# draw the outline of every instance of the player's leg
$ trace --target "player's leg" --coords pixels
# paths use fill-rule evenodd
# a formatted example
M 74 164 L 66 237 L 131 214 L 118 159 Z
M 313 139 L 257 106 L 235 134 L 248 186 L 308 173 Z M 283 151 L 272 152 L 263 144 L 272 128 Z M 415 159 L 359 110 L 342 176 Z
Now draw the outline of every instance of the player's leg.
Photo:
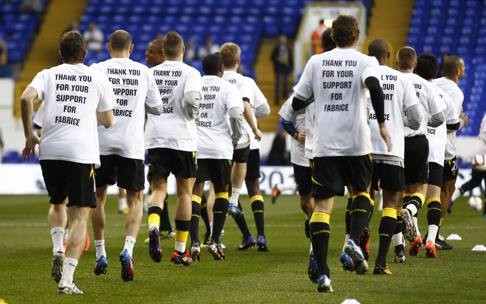
M 393 233 L 394 234 L 396 225 L 397 217 L 397 211 L 396 207 L 401 200 L 402 196 L 401 192 L 390 191 L 383 189 L 383 204 L 382 215 L 379 228 L 379 239 L 378 254 L 375 263 L 375 268 L 373 272 L 375 274 L 382 274 L 387 275 L 391 274 L 387 267 L 386 258 L 390 244 Z
M 171 261 L 176 264 L 181 264 L 187 266 L 193 262 L 189 251 L 186 250 L 186 245 L 190 227 L 192 208 L 192 193 L 196 179 L 197 169 L 195 154 L 194 152 L 170 150 L 170 158 L 171 160 L 170 169 L 176 177 L 177 196 L 175 220 L 175 227 L 176 231 L 174 249 L 171 257 Z
M 91 165 L 74 163 L 70 162 L 66 162 L 64 169 L 68 172 L 67 179 L 68 207 L 68 220 L 70 223 L 70 233 L 67 242 L 66 254 L 64 259 L 62 276 L 59 282 L 58 289 L 59 293 L 70 294 L 74 293 L 83 294 L 73 281 L 73 276 L 79 260 L 84 248 L 87 230 L 87 224 L 91 208 L 96 207 L 96 199 L 94 193 L 94 170 Z
M 310 239 L 309 230 L 309 223 L 310 217 L 314 208 L 314 200 L 311 192 L 312 184 L 311 180 L 312 174 L 311 168 L 293 164 L 294 178 L 296 183 L 300 198 L 300 206 L 305 215 L 304 230 L 306 237 Z
M 247 163 L 250 151 L 248 146 L 247 148 L 236 149 L 234 150 L 233 161 L 233 166 L 231 174 L 231 196 L 229 204 L 229 213 L 232 215 L 240 212 L 237 207 L 238 205 L 239 197 L 247 171 Z
M 127 194 L 125 189 L 120 187 L 118 187 L 118 212 L 121 213 L 126 214 L 128 213 Z
M 63 266 L 62 276 L 59 282 L 58 289 L 59 293 L 83 293 L 76 285 L 73 280 L 74 273 L 83 250 L 87 231 L 87 224 L 89 216 L 90 208 L 86 207 L 72 207 L 67 210 L 70 226 L 70 233 L 67 242 L 67 246 Z
M 220 260 L 225 258 L 223 247 L 221 243 L 221 234 L 223 230 L 228 211 L 229 200 L 228 193 L 231 170 L 231 160 L 211 160 L 210 172 L 211 174 L 211 180 L 214 186 L 215 198 L 213 209 L 213 225 L 211 239 L 208 249 L 215 259 L 219 259 Z
M 364 255 L 361 249 L 357 244 L 359 244 L 361 236 L 368 225 L 370 216 L 373 208 L 374 203 L 371 199 L 369 193 L 372 175 L 372 162 L 367 154 L 362 156 L 348 157 L 343 158 L 345 177 L 345 181 L 350 184 L 351 191 L 353 194 L 353 199 L 350 210 L 350 238 L 347 243 L 344 250 L 352 258 L 355 265 L 355 269 L 358 274 L 364 274 L 368 268 Z
M 314 209 L 310 217 L 309 223 L 310 229 L 310 238 L 312 246 L 312 250 L 309 256 L 308 275 L 310 280 L 314 283 L 318 285 L 318 291 L 327 292 L 332 291 L 330 276 L 330 272 L 327 261 L 330 232 L 330 218 L 334 202 L 334 196 L 338 194 L 342 195 L 344 188 L 344 182 L 341 170 L 342 165 L 338 157 L 318 157 L 313 160 L 312 164 L 312 191 L 315 202 Z
M 436 248 L 444 250 L 449 250 L 453 248 L 449 243 L 439 237 L 440 233 L 440 229 L 444 222 L 445 217 L 447 214 L 450 207 L 452 195 L 455 189 L 455 185 L 457 177 L 458 171 L 457 169 L 456 158 L 444 161 L 444 168 L 443 181 L 441 189 L 440 199 L 441 205 L 441 218 L 436 240 Z
M 245 250 L 256 245 L 256 242 L 250 232 L 240 204 L 239 204 L 238 200 L 243 182 L 245 178 L 247 169 L 247 163 L 250 151 L 248 146 L 247 148 L 235 149 L 233 157 L 233 163 L 231 175 L 231 196 L 229 201 L 228 212 L 234 219 L 243 236 L 242 243 L 238 247 L 239 250 Z
M 68 201 L 67 197 L 65 172 L 59 162 L 53 161 L 47 161 L 41 160 L 40 163 L 44 180 L 50 199 L 50 205 L 47 218 L 51 236 L 52 244 L 52 260 L 51 277 L 57 284 L 61 278 L 63 263 L 65 255 L 65 250 L 63 243 L 65 232 L 65 228 L 67 224 L 67 206 Z
M 142 160 L 132 159 L 119 157 L 119 164 L 118 185 L 127 190 L 128 214 L 126 215 L 125 226 L 126 234 L 123 248 L 119 256 L 119 260 L 121 265 L 121 278 L 125 281 L 132 281 L 134 277 L 133 258 L 133 249 L 140 229 L 143 213 L 143 201 L 144 179 L 144 165 Z
M 404 181 L 404 171 L 400 164 L 394 165 L 379 163 L 381 164 L 377 164 L 380 168 L 376 171 L 380 172 L 379 178 L 383 197 L 383 204 L 382 215 L 379 228 L 379 240 L 378 253 L 375 264 L 374 274 L 382 274 L 387 275 L 391 274 L 387 267 L 386 258 L 389 248 L 392 236 L 395 231 L 397 219 L 397 206 L 399 206 L 403 195 Z
M 403 221 L 405 236 L 410 242 L 414 243 L 414 247 L 420 246 L 421 240 L 417 218 L 418 212 L 424 203 L 427 186 L 426 184 L 428 179 L 428 153 L 429 155 L 428 141 L 424 134 L 410 138 L 405 138 L 405 183 L 407 186 L 403 198 L 403 207 L 400 214 Z
M 201 214 L 202 206 L 202 197 L 204 193 L 204 180 L 200 180 L 196 177 L 196 182 L 194 185 L 192 193 L 192 210 L 190 226 L 191 248 L 191 256 L 194 262 L 195 261 L 200 259 L 200 251 L 199 228 L 199 219 Z M 202 163 L 199 159 L 198 168 L 198 173 L 202 168 Z
M 172 254 L 171 261 L 176 264 L 188 265 L 192 263 L 192 259 L 188 251 L 186 251 L 186 245 L 190 227 L 192 208 L 192 191 L 195 181 L 195 177 L 187 178 L 176 176 L 177 190 L 177 196 L 175 220 L 175 228 L 176 230 L 174 250 Z
M 247 172 L 245 178 L 245 182 L 250 200 L 251 207 L 257 231 L 257 251 L 268 251 L 266 243 L 264 227 L 264 200 L 262 195 L 261 195 L 259 183 L 260 173 L 260 158 L 259 149 L 254 149 L 250 151 L 248 161 L 248 165 Z
M 156 262 L 160 262 L 163 253 L 160 247 L 159 229 L 161 220 L 161 216 L 163 207 L 163 203 L 167 194 L 167 178 L 170 172 L 169 168 L 170 158 L 168 149 L 149 149 L 148 156 L 149 154 L 149 171 L 147 177 L 151 187 L 152 192 L 148 199 L 148 217 L 149 239 L 149 253 L 152 259 Z
M 427 220 L 428 224 L 427 237 L 425 244 L 426 250 L 426 256 L 434 258 L 438 256 L 437 255 L 435 245 L 435 241 L 437 236 L 440 223 L 441 215 L 441 203 L 440 198 L 441 190 L 441 186 L 443 182 L 443 169 L 442 165 L 430 161 L 429 166 L 429 179 L 427 187 L 426 203 L 427 207 Z
M 93 209 L 91 213 L 91 217 L 94 235 L 94 240 L 96 252 L 96 259 L 95 266 L 93 271 L 96 275 L 105 274 L 108 266 L 107 255 L 105 247 L 105 239 L 104 235 L 105 223 L 105 205 L 107 197 L 107 185 L 97 185 L 95 194 L 97 203 L 96 208 Z M 97 175 L 97 184 L 98 182 L 98 173 Z
M 164 201 L 163 206 L 161 217 L 161 221 L 159 229 L 159 232 L 166 231 L 167 231 L 167 235 L 169 238 L 173 238 L 175 236 L 175 232 L 173 230 L 170 219 L 167 195 Z
M 209 244 L 210 239 L 211 235 L 213 219 L 212 209 L 214 204 L 214 191 L 212 183 L 210 183 L 210 186 L 207 197 L 203 192 L 202 196 L 201 209 L 201 217 L 204 223 L 206 232 L 204 238 L 203 245 L 205 245 Z

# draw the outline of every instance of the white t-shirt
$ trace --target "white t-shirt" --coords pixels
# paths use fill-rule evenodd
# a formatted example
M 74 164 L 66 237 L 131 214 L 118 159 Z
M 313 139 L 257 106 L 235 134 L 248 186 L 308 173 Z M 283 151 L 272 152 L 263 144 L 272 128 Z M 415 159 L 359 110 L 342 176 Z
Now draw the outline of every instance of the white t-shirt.
M 314 128 L 316 128 L 315 119 L 315 103 L 312 103 L 306 107 L 305 112 L 305 129 L 306 133 L 305 148 L 305 156 L 308 160 L 313 158 L 312 153 L 313 149 L 312 145 L 315 131 Z
M 413 137 L 419 135 L 425 135 L 427 132 L 427 125 L 430 118 L 434 115 L 441 112 L 445 110 L 445 104 L 439 100 L 441 99 L 437 95 L 432 87 L 432 83 L 413 73 L 403 73 L 410 78 L 414 86 L 416 94 L 422 107 L 424 115 L 423 120 L 419 129 L 417 130 L 413 130 L 405 126 L 405 137 Z
M 457 114 L 459 120 L 459 117 L 463 109 L 462 105 L 464 100 L 464 95 L 462 91 L 457 84 L 453 81 L 444 77 L 437 79 L 433 80 L 433 83 L 439 87 L 447 93 L 451 98 Z M 456 155 L 456 131 L 450 132 L 447 136 L 447 140 L 445 152 L 445 159 L 448 160 L 453 159 Z
M 243 102 L 237 87 L 217 76 L 202 76 L 202 99 L 199 105 L 199 115 L 196 121 L 198 138 L 197 155 L 197 159 L 226 159 L 231 160 L 233 153 L 233 146 L 231 138 L 231 130 L 228 112 L 230 108 L 240 108 L 243 112 Z
M 250 84 L 253 90 L 253 99 L 250 99 L 250 102 L 253 102 L 252 105 L 253 108 L 256 108 L 267 103 L 267 100 L 263 93 L 256 83 L 253 79 L 249 77 L 245 77 Z M 260 147 L 260 141 L 256 140 L 255 136 L 251 136 L 253 133 L 248 123 L 244 119 L 244 125 L 247 129 L 248 134 L 250 134 L 250 148 L 252 150 L 261 148 Z
M 454 124 L 459 122 L 458 116 L 456 113 L 456 109 L 450 96 L 443 90 L 434 84 L 432 83 L 432 88 L 437 95 L 440 99 L 445 108 L 445 112 L 446 122 L 435 128 L 427 127 L 427 137 L 429 144 L 429 148 L 428 163 L 433 162 L 443 166 L 445 157 L 445 149 L 447 138 L 447 128 L 446 124 Z
M 307 63 L 299 82 L 294 89 L 296 96 L 307 99 L 313 95 L 315 100 L 315 125 L 313 139 L 313 157 L 336 156 L 358 156 L 372 153 L 372 148 L 367 117 L 367 103 L 365 95 L 365 80 L 371 76 L 381 79 L 377 60 L 373 57 L 367 56 L 351 48 L 337 48 L 324 53 L 312 56 Z
M 174 61 L 165 61 L 165 62 L 150 69 L 158 87 L 162 102 L 162 114 L 159 116 L 148 114 L 148 118 L 146 126 L 146 149 L 157 148 L 167 148 L 176 150 L 189 152 L 196 151 L 197 147 L 197 133 L 195 120 L 188 120 L 184 114 L 183 103 L 183 96 L 188 92 L 194 91 L 201 93 L 202 89 L 201 76 L 197 70 L 182 62 Z
M 246 77 L 234 71 L 224 71 L 222 78 L 227 81 L 236 86 L 238 89 L 242 98 L 248 98 L 250 105 L 254 105 L 254 98 L 255 94 L 251 82 L 250 83 Z M 238 140 L 237 148 L 244 148 L 250 146 L 250 137 L 254 137 L 253 132 L 248 132 L 248 129 L 252 130 L 244 118 L 243 121 L 244 131 L 239 141 Z
M 91 66 L 91 67 L 107 75 L 113 86 L 114 93 L 116 98 L 116 105 L 113 110 L 114 117 L 112 126 L 107 129 L 102 126 L 98 127 L 100 150 L 100 155 L 118 155 L 127 158 L 144 160 L 144 134 L 145 112 L 145 104 L 150 107 L 154 107 L 161 106 L 161 98 L 158 89 L 151 73 L 147 67 L 128 58 L 113 58 Z
M 370 101 L 368 106 L 369 114 L 369 122 L 371 134 L 371 138 L 373 147 L 373 154 L 390 155 L 404 159 L 404 118 L 407 108 L 419 103 L 412 83 L 409 78 L 402 73 L 384 65 L 380 65 L 382 87 L 385 99 L 384 104 L 384 109 L 386 125 L 392 141 L 392 151 L 388 152 L 387 146 L 380 134 L 379 127 L 376 119 L 376 115 Z
M 297 112 L 294 111 L 292 107 L 292 102 L 294 95 L 291 95 L 282 106 L 279 112 L 279 116 L 283 119 L 292 123 L 298 132 L 306 132 L 306 111 L 303 109 Z M 305 144 L 299 141 L 292 137 L 291 139 L 290 154 L 292 163 L 300 166 L 309 167 L 309 160 L 305 156 Z M 306 136 L 306 142 L 308 139 Z
M 41 160 L 61 160 L 89 164 L 100 165 L 99 148 L 96 112 L 104 112 L 112 109 L 115 105 L 115 98 L 111 84 L 105 75 L 82 64 L 63 64 L 42 71 L 37 74 L 29 85 L 37 91 L 39 100 L 44 99 L 43 111 L 39 117 L 34 120 L 43 129 L 40 141 L 39 155 Z

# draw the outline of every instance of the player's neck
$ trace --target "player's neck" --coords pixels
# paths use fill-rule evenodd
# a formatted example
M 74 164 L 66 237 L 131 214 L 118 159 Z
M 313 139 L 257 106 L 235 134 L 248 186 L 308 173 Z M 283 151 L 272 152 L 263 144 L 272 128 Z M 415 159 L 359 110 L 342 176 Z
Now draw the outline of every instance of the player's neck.
M 459 81 L 459 77 L 455 76 L 451 77 L 449 76 L 445 76 L 445 78 L 452 81 L 457 84 Z
M 224 68 L 224 72 L 237 72 L 237 67 L 233 67 L 231 68 Z
M 127 52 L 113 52 L 110 54 L 111 58 L 129 58 L 129 53 Z
M 183 55 L 178 55 L 180 56 L 168 57 L 166 55 L 166 60 L 169 61 L 178 61 L 182 62 L 183 60 Z

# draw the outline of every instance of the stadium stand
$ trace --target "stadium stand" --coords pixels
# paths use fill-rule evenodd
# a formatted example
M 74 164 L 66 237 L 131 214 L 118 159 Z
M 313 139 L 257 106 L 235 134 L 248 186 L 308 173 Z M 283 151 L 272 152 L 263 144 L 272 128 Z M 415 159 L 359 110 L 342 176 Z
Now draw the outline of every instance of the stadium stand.
M 469 0 L 416 0 L 414 7 L 407 43 L 416 48 L 418 53 L 427 51 L 433 53 L 440 58 L 447 54 L 457 54 L 464 58 L 466 67 L 466 77 L 459 83 L 465 95 L 464 110 L 469 115 L 469 124 L 458 134 L 471 136 L 477 135 L 483 114 L 486 110 L 486 106 L 481 98 L 486 82 L 486 5 L 483 1 Z
M 8 64 L 20 63 L 24 60 L 26 53 L 29 49 L 33 37 L 39 25 L 39 21 L 35 13 L 23 8 L 21 0 L 14 0 L 12 1 L 2 1 L 0 8 L 0 38 L 6 41 L 8 52 Z M 41 0 L 43 7 L 47 4 L 48 0 Z

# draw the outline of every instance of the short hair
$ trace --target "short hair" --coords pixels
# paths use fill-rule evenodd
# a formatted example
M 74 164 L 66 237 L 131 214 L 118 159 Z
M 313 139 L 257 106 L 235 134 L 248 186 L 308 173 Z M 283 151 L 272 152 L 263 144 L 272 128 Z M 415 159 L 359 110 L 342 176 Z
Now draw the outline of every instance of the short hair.
M 352 45 L 357 39 L 359 35 L 359 31 L 358 26 L 356 19 L 352 16 L 348 15 L 340 15 L 332 22 L 332 37 L 334 41 L 338 47 L 346 47 Z
M 450 76 L 455 76 L 457 69 L 461 66 L 461 62 L 464 60 L 460 57 L 455 55 L 445 57 L 443 64 L 443 67 L 444 75 L 449 77 Z
M 415 51 L 412 47 L 408 46 L 403 46 L 405 47 L 400 48 L 397 53 L 397 60 L 398 68 L 402 70 L 409 69 L 413 68 L 417 58 L 416 52 Z
M 131 44 L 132 44 L 132 39 L 130 33 L 124 30 L 116 30 L 111 34 L 109 39 L 109 43 L 112 49 L 116 51 L 121 51 L 129 49 Z
M 321 47 L 323 48 L 324 52 L 329 51 L 335 48 L 337 46 L 332 38 L 332 28 L 328 28 L 322 33 L 321 38 Z
M 217 75 L 221 70 L 223 65 L 222 60 L 220 54 L 217 52 L 208 55 L 203 58 L 202 63 L 202 68 L 205 74 L 208 75 Z
M 170 31 L 163 36 L 162 41 L 162 50 L 164 54 L 167 58 L 173 58 L 183 54 L 184 50 L 184 43 L 182 38 L 178 33 L 174 31 Z
M 319 22 L 320 25 L 324 25 L 325 21 L 324 19 L 320 19 Z
M 154 39 L 149 43 L 152 44 L 162 55 L 163 53 L 163 39 L 162 37 L 158 37 Z
M 239 59 L 241 54 L 241 50 L 239 46 L 236 44 L 232 42 L 226 42 L 221 46 L 220 50 L 220 54 L 224 68 L 231 68 L 235 67 Z
M 437 58 L 431 53 L 430 52 L 426 52 L 417 57 L 416 74 L 427 80 L 430 80 L 436 77 L 437 75 L 438 70 L 439 66 Z
M 68 31 L 61 36 L 60 41 L 59 51 L 63 62 L 83 62 L 86 55 L 86 45 L 84 39 L 78 31 Z
M 389 52 L 388 46 L 387 42 L 383 39 L 377 38 L 379 39 L 376 39 L 372 40 L 368 46 L 368 55 L 376 57 L 378 59 L 380 59 L 387 56 Z

